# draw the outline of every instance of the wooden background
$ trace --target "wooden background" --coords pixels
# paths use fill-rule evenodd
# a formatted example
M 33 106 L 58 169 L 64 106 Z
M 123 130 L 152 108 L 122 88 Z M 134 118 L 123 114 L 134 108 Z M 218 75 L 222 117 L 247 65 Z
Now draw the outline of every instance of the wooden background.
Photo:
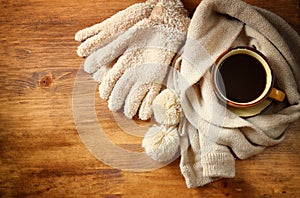
M 76 55 L 76 48 L 78 43 L 74 41 L 74 35 L 78 30 L 99 22 L 134 3 L 139 0 L 120 1 L 88 0 L 84 1 L 66 0 L 0 0 L 0 139 L 0 197 L 134 197 L 300 197 L 300 121 L 296 122 L 288 129 L 286 139 L 277 146 L 269 148 L 263 153 L 244 161 L 236 160 L 236 177 L 232 179 L 224 179 L 201 188 L 187 189 L 183 178 L 179 172 L 179 159 L 164 168 L 152 172 L 134 173 L 114 169 L 97 160 L 85 147 L 78 135 L 72 113 L 72 92 L 75 76 L 83 60 Z M 106 109 L 106 103 L 97 98 L 97 109 L 99 121 L 112 131 L 108 136 L 117 144 L 129 149 L 140 150 L 140 143 L 143 139 L 124 134 L 114 121 L 112 114 Z M 271 10 L 281 16 L 300 33 L 299 0 L 246 0 L 251 4 Z M 184 4 L 191 13 L 200 1 L 184 0 Z

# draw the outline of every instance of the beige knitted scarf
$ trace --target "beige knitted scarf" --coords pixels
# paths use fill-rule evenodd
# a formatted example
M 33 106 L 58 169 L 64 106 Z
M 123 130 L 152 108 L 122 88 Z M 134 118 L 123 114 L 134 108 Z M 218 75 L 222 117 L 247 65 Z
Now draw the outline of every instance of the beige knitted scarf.
M 203 0 L 196 10 L 188 30 L 187 40 L 183 50 L 181 66 L 175 85 L 180 96 L 184 117 L 180 124 L 181 148 L 182 156 L 180 166 L 182 173 L 186 180 L 188 187 L 202 186 L 221 177 L 235 177 L 235 158 L 245 159 L 261 152 L 267 147 L 277 144 L 283 140 L 285 131 L 290 124 L 300 118 L 300 54 L 300 37 L 286 22 L 276 15 L 266 10 L 252 6 L 240 0 Z M 262 114 L 248 118 L 241 118 L 219 103 L 211 85 L 209 68 L 221 53 L 231 47 L 237 45 L 250 46 L 259 50 L 268 58 L 273 68 L 277 87 L 286 93 L 286 101 L 282 103 L 273 102 Z

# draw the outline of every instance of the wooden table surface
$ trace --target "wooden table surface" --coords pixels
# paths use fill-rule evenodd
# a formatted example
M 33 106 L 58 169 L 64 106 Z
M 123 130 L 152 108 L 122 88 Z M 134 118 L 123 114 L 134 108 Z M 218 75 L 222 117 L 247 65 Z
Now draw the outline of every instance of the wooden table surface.
M 88 0 L 83 1 L 67 0 L 0 0 L 0 7 L 0 157 L 0 197 L 134 197 L 300 197 L 300 121 L 291 125 L 287 132 L 286 138 L 281 144 L 267 149 L 261 154 L 243 161 L 236 160 L 236 177 L 232 179 L 223 179 L 201 188 L 187 189 L 179 168 L 179 159 L 169 165 L 155 171 L 138 173 L 122 171 L 108 166 L 94 157 L 83 144 L 77 132 L 72 110 L 72 92 L 75 78 L 78 70 L 83 60 L 76 55 L 76 50 L 78 43 L 74 41 L 74 34 L 79 30 L 99 22 L 134 3 L 139 0 L 120 1 Z M 107 109 L 105 102 L 96 97 L 97 103 L 96 108 L 99 121 L 109 129 L 109 137 L 114 143 L 129 149 L 142 151 L 140 147 L 142 138 L 125 134 L 114 121 L 114 117 Z M 251 4 L 265 8 L 274 12 L 282 17 L 300 33 L 299 0 L 245 0 Z M 184 0 L 184 4 L 190 12 L 194 11 L 200 0 Z M 135 121 L 143 126 L 143 122 Z

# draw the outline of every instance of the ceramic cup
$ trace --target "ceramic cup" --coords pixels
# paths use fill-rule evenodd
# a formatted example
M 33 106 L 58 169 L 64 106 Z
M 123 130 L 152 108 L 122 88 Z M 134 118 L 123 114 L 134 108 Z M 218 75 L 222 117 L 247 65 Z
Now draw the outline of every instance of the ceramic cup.
M 259 104 L 268 98 L 282 102 L 285 97 L 285 93 L 275 88 L 274 87 L 274 76 L 270 65 L 266 57 L 256 49 L 247 47 L 236 47 L 226 51 L 219 56 L 213 65 L 211 69 L 212 83 L 216 94 L 220 100 L 233 107 L 242 108 L 252 107 Z

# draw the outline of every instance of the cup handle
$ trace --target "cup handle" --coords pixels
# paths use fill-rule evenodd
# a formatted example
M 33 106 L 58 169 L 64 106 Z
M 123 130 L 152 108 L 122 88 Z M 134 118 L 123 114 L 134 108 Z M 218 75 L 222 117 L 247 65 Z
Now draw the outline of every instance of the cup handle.
M 271 98 L 277 101 L 282 102 L 283 102 L 283 101 L 285 98 L 285 93 L 282 91 L 275 88 L 272 88 L 270 94 L 269 93 L 269 98 Z

